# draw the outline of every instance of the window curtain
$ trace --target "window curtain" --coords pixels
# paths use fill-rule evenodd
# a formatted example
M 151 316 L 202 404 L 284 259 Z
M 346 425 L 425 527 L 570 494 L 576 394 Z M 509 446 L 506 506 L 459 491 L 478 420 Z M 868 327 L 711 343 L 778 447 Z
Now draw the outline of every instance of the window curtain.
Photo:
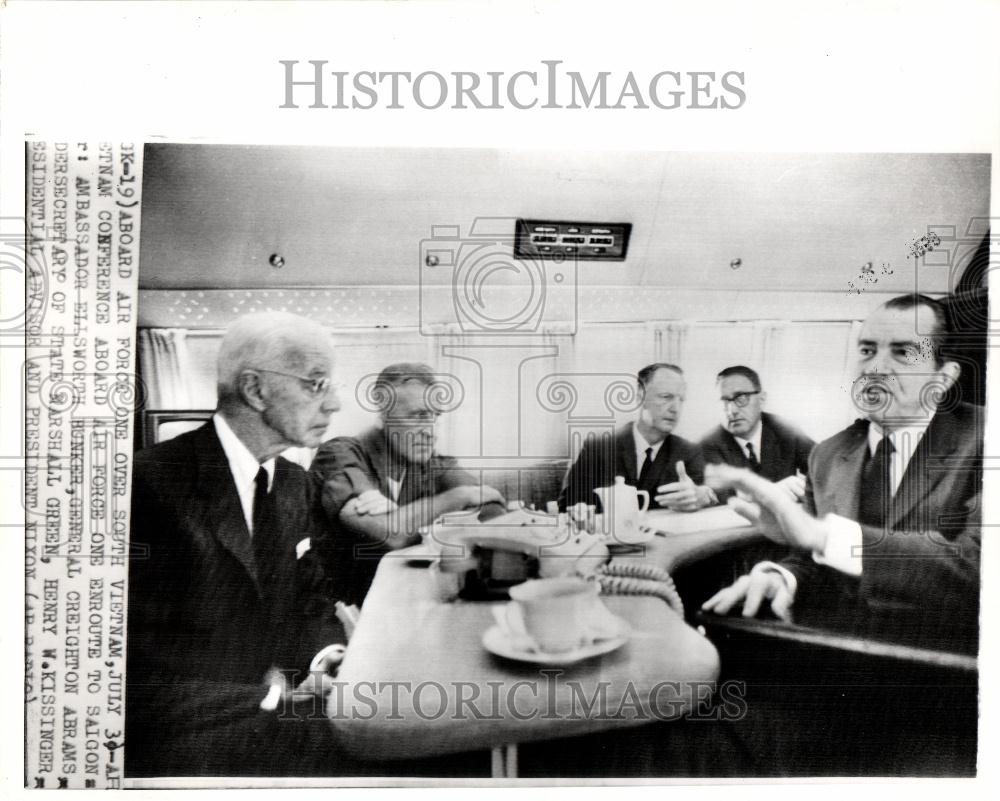
M 763 320 L 753 322 L 751 362 L 763 377 L 774 375 L 782 361 L 785 336 L 789 325 L 789 321 L 773 321 Z
M 841 383 L 842 391 L 847 400 L 843 405 L 843 422 L 845 427 L 863 414 L 853 399 L 853 387 L 858 373 L 857 356 L 857 345 L 863 325 L 863 321 L 852 321 L 849 326 L 845 351 Z
M 759 371 L 768 394 L 767 409 L 790 420 L 818 441 L 837 432 L 859 415 L 849 397 L 855 369 L 854 346 L 862 324 L 849 321 L 694 321 L 662 321 L 581 324 L 574 333 L 553 323 L 532 336 L 469 335 L 456 324 L 443 324 L 423 333 L 414 329 L 333 331 L 336 351 L 336 379 L 347 384 L 341 394 L 342 408 L 332 419 L 328 437 L 358 434 L 376 421 L 375 413 L 363 404 L 364 388 L 385 365 L 401 361 L 424 361 L 438 371 L 446 383 L 440 396 L 447 410 L 438 423 L 439 451 L 459 457 L 573 458 L 574 433 L 587 423 L 596 430 L 616 426 L 636 416 L 625 387 L 634 385 L 635 371 L 653 361 L 668 361 L 683 367 L 689 392 L 676 434 L 696 441 L 722 420 L 714 376 L 725 366 L 744 363 Z M 222 332 L 139 329 L 139 370 L 147 392 L 147 408 L 211 408 L 214 404 L 215 364 Z M 307 464 L 311 453 L 296 460 Z
M 138 333 L 140 376 L 146 390 L 146 407 L 152 409 L 181 410 L 191 408 L 191 401 L 185 377 L 189 374 L 190 362 L 186 340 L 187 332 L 182 329 L 140 329 Z
M 683 367 L 683 361 L 685 346 L 690 328 L 689 323 L 678 321 L 653 321 L 646 325 L 652 338 L 654 358 L 650 361 L 671 363 Z
M 354 436 L 366 430 L 377 423 L 376 407 L 368 394 L 377 374 L 390 364 L 405 362 L 427 363 L 434 366 L 433 348 L 428 337 L 422 336 L 414 330 L 363 330 L 359 331 L 333 330 L 335 357 L 335 380 L 345 386 L 340 392 L 341 409 L 332 418 L 327 437 Z
M 516 440 L 512 435 L 517 429 L 517 406 L 512 389 L 518 386 L 518 364 L 525 355 L 524 349 L 511 346 L 512 337 L 471 335 L 464 332 L 456 322 L 433 327 L 431 340 L 433 353 L 430 363 L 434 365 L 443 386 L 437 397 L 442 413 L 438 423 L 439 451 L 461 458 L 508 455 Z

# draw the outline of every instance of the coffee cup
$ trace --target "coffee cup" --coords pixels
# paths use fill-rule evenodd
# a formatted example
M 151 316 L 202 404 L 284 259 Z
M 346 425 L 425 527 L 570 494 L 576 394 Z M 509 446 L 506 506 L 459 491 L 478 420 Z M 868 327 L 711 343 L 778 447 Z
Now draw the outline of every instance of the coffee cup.
M 521 629 L 543 652 L 560 653 L 572 650 L 588 643 L 590 613 L 599 590 L 598 584 L 569 576 L 531 580 L 510 588 L 509 592 L 512 602 L 508 607 L 508 620 L 513 630 Z M 512 615 L 518 620 L 509 620 Z

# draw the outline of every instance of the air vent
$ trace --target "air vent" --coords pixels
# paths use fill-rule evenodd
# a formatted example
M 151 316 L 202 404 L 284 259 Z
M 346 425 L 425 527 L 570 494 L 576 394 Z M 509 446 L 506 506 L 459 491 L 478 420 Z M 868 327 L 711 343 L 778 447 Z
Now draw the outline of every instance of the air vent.
M 579 260 L 623 261 L 626 257 L 632 223 L 602 223 L 570 222 L 517 219 L 513 256 L 520 259 L 560 259 L 572 258 Z

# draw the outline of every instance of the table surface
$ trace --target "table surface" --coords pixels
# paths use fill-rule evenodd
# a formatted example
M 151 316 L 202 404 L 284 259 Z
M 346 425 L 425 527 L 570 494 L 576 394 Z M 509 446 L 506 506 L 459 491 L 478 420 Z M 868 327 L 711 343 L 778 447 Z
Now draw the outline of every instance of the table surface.
M 338 675 L 340 692 L 332 695 L 327 713 L 345 748 L 359 758 L 382 759 L 407 758 L 491 748 L 506 744 L 565 737 L 681 715 L 706 696 L 720 669 L 715 646 L 676 615 L 662 600 L 650 597 L 602 597 L 608 608 L 631 624 L 631 639 L 617 651 L 563 667 L 546 667 L 507 660 L 488 653 L 480 640 L 493 623 L 492 602 L 438 601 L 435 578 L 429 568 L 410 566 L 401 550 L 382 559 Z
M 635 555 L 672 573 L 682 567 L 723 551 L 763 539 L 763 535 L 753 526 L 737 526 L 679 533 L 662 533 L 663 528 L 669 529 L 672 521 L 679 520 L 686 523 L 702 512 L 690 514 L 665 510 L 656 510 L 647 514 L 646 524 L 660 532 L 649 542 L 643 545 Z

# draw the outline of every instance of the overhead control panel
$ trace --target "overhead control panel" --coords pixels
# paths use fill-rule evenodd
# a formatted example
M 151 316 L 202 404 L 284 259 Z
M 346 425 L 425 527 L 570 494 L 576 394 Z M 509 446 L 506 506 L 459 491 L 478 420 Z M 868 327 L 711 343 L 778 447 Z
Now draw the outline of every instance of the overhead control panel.
M 632 223 L 600 223 L 553 221 L 518 219 L 516 223 L 514 257 L 524 259 L 561 259 L 623 261 L 626 257 Z

